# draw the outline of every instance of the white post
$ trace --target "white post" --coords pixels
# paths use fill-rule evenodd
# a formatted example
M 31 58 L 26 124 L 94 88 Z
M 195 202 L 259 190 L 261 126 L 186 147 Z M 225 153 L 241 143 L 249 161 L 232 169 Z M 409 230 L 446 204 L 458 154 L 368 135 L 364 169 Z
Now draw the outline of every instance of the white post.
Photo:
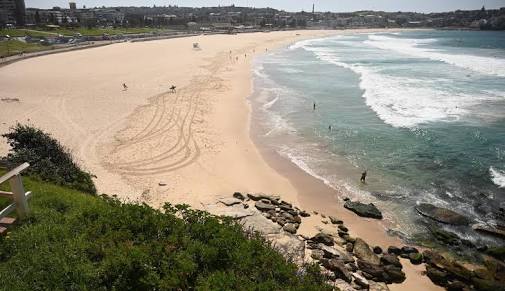
M 25 194 L 24 188 L 22 182 L 21 175 L 17 174 L 17 175 L 13 176 L 9 181 L 13 194 L 13 198 L 16 205 L 16 209 L 19 219 L 23 219 L 29 211 L 27 200 Z

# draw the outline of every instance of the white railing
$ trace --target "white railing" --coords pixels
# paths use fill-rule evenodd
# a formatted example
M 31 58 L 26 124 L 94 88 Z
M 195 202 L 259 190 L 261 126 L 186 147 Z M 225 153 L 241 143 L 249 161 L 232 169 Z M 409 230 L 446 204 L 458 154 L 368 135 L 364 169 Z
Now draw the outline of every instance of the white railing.
M 0 220 L 8 215 L 15 209 L 17 213 L 18 218 L 21 219 L 25 217 L 29 212 L 28 202 L 28 198 L 31 196 L 31 192 L 25 192 L 24 187 L 22 183 L 21 172 L 30 166 L 28 163 L 23 163 L 23 164 L 15 168 L 4 175 L 0 177 L 0 185 L 8 180 L 12 192 L 0 191 L 0 197 L 5 197 L 15 201 L 5 208 L 0 211 Z

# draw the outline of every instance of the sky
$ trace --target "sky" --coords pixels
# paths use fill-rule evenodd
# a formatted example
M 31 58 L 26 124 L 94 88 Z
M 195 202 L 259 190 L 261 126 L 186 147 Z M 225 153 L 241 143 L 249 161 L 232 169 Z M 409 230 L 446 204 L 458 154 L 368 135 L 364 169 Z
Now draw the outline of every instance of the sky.
M 269 7 L 291 11 L 311 11 L 312 7 L 312 3 L 314 3 L 317 11 L 345 12 L 362 10 L 399 11 L 434 12 L 452 11 L 457 9 L 466 10 L 480 9 L 484 5 L 487 9 L 505 7 L 505 0 L 269 0 L 174 0 L 75 0 L 79 9 L 84 5 L 87 7 L 104 6 L 147 6 L 158 5 L 156 6 L 172 5 L 196 7 L 226 5 L 236 4 L 236 6 L 259 7 Z M 26 7 L 37 8 L 50 8 L 54 6 L 64 7 L 68 7 L 68 0 L 25 0 Z

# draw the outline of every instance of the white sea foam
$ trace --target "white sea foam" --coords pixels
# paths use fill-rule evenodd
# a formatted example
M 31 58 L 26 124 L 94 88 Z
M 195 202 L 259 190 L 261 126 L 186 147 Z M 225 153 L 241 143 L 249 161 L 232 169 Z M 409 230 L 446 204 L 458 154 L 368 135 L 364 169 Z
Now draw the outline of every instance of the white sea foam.
M 489 170 L 493 183 L 495 184 L 500 188 L 505 188 L 505 171 L 496 169 L 492 167 L 491 166 Z
M 431 49 L 420 46 L 424 44 L 435 42 L 437 40 L 431 39 L 405 39 L 383 36 L 385 35 L 369 35 L 367 40 L 364 43 L 380 49 L 390 50 L 416 57 L 426 58 L 447 63 L 455 66 L 485 74 L 505 77 L 505 59 L 480 56 L 465 54 L 452 54 L 439 50 Z

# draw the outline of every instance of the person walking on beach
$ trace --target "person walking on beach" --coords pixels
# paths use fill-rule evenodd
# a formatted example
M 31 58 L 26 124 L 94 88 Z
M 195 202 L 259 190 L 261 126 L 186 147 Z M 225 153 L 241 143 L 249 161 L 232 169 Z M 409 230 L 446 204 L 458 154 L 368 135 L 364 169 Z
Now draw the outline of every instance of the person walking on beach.
M 128 90 L 128 86 L 124 83 L 123 84 L 123 91 L 124 91 Z
M 362 174 L 361 177 L 360 181 L 363 183 L 366 183 L 365 179 L 366 181 L 367 171 L 366 169 Z
M 330 125 L 328 127 L 328 129 L 331 133 L 332 129 L 332 126 Z
M 317 103 L 313 102 L 313 111 L 317 110 L 316 109 L 316 104 Z

